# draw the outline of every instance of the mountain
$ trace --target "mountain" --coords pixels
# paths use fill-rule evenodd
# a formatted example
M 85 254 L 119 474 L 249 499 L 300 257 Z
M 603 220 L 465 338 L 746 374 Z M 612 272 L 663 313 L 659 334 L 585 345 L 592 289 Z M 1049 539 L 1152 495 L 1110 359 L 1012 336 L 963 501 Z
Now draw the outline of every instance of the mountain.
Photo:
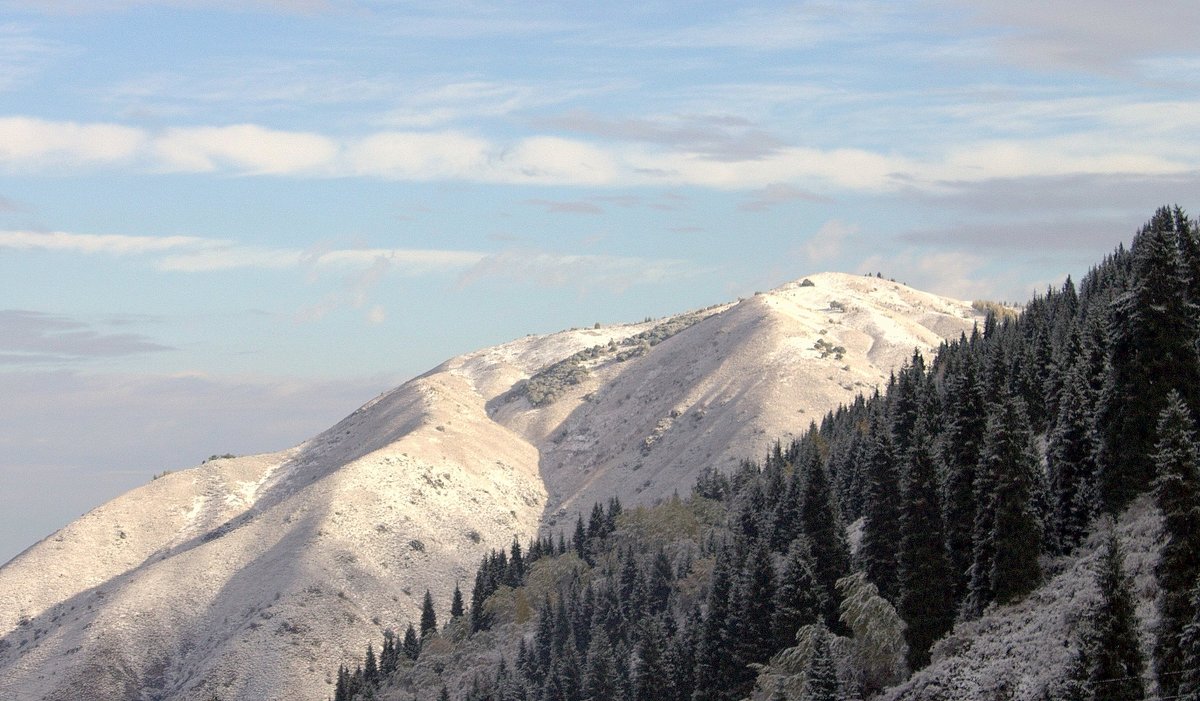
M 983 321 L 971 306 L 877 278 L 824 273 L 746 299 L 655 321 L 533 336 L 457 357 L 368 403 L 338 424 L 296 448 L 272 454 L 218 460 L 162 477 L 92 511 L 0 567 L 0 693 L 23 699 L 324 699 L 332 693 L 331 661 L 353 658 L 386 627 L 399 628 L 417 619 L 426 588 L 444 612 L 456 582 L 468 581 L 484 554 L 545 529 L 569 528 L 578 512 L 615 496 L 631 506 L 686 492 L 703 466 L 730 467 L 765 453 L 775 440 L 794 436 L 831 409 L 881 385 L 916 348 L 925 353 Z

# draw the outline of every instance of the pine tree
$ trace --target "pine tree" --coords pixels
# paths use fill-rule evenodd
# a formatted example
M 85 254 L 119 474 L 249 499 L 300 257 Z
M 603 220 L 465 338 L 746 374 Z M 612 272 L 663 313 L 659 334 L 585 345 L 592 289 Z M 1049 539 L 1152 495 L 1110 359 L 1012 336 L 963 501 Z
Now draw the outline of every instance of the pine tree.
M 438 697 L 438 701 L 450 701 L 450 697 L 447 686 L 443 685 L 439 693 Z
M 966 613 L 977 617 L 990 601 L 1008 603 L 1020 598 L 1037 586 L 1042 576 L 1038 559 L 1042 551 L 1042 523 L 1034 502 L 1040 492 L 1039 477 L 1041 472 L 1032 442 L 1032 435 L 1021 399 L 1010 396 L 1001 399 L 990 415 L 979 469 L 977 491 L 981 508 L 977 513 L 969 594 Z
M 730 621 L 730 594 L 733 584 L 733 575 L 730 548 L 724 547 L 718 551 L 709 585 L 706 612 L 696 645 L 693 701 L 723 701 L 726 697 L 721 691 L 730 671 L 728 630 Z
M 1178 393 L 1171 393 L 1158 422 L 1158 441 L 1153 457 L 1159 472 L 1154 482 L 1156 503 L 1163 515 L 1166 539 L 1156 571 L 1160 594 L 1158 600 L 1159 622 L 1155 644 L 1155 671 L 1162 696 L 1175 696 L 1184 666 L 1180 641 L 1185 627 L 1193 618 L 1190 594 L 1200 575 L 1200 510 L 1197 506 L 1200 495 L 1200 477 L 1197 473 L 1198 451 L 1194 436 L 1194 425 L 1191 414 Z
M 966 596 L 973 554 L 972 535 L 978 508 L 976 497 L 977 469 L 980 449 L 986 429 L 986 416 L 976 362 L 971 353 L 962 353 L 959 365 L 946 379 L 946 424 L 941 437 L 941 460 L 944 467 L 943 506 L 946 529 L 946 549 L 954 579 L 953 600 L 958 604 Z M 978 340 L 978 332 L 972 337 Z
M 1064 381 L 1054 425 L 1048 436 L 1047 455 L 1052 530 L 1048 542 L 1058 554 L 1068 552 L 1082 541 L 1094 512 L 1097 441 L 1089 399 L 1089 389 L 1082 363 L 1071 366 Z
M 416 631 L 410 622 L 403 637 L 402 648 L 403 652 L 406 657 L 411 660 L 415 660 L 419 657 L 420 651 L 420 643 Z
M 365 657 L 363 675 L 364 673 L 364 680 L 366 684 L 373 687 L 378 685 L 380 680 L 379 669 L 377 659 L 373 649 L 373 646 L 369 641 Z
M 734 676 L 729 682 L 738 698 L 748 693 L 755 677 L 749 665 L 753 663 L 765 663 L 774 651 L 776 638 L 773 627 L 773 607 L 776 591 L 776 579 L 769 549 L 765 541 L 756 545 L 747 559 L 737 585 L 734 603 L 732 607 L 731 646 L 729 652 L 733 658 L 732 664 Z
M 437 620 L 431 595 L 428 589 L 426 590 L 423 601 L 420 625 L 420 638 L 423 643 L 431 633 L 437 633 Z
M 905 636 L 909 652 L 907 660 L 910 669 L 917 670 L 929 663 L 929 648 L 953 626 L 954 608 L 944 600 L 944 594 L 952 589 L 952 579 L 944 545 L 942 514 L 935 467 L 929 448 L 923 425 L 918 424 L 910 454 L 901 497 L 902 511 L 899 524 L 901 533 L 899 549 L 899 595 L 898 610 L 907 625 Z
M 818 623 L 812 632 L 811 653 L 803 689 L 803 700 L 808 701 L 842 701 L 842 689 L 837 675 L 829 645 L 829 632 L 823 624 Z
M 811 546 L 816 579 L 824 591 L 825 608 L 824 617 L 827 626 L 834 630 L 839 630 L 837 580 L 849 572 L 849 552 L 840 518 L 830 488 L 828 477 L 818 456 L 814 451 L 805 462 L 805 477 L 801 505 L 803 531 Z
M 802 626 L 811 625 L 822 619 L 826 608 L 825 591 L 816 581 L 811 551 L 807 539 L 802 536 L 793 541 L 787 555 L 775 598 L 773 628 L 775 632 L 775 649 L 784 649 L 795 644 L 797 633 Z
M 891 440 L 890 428 L 877 416 L 872 425 L 872 434 L 866 456 L 867 491 L 864 506 L 864 523 L 859 556 L 864 570 L 883 596 L 894 602 L 898 594 L 897 557 L 900 534 L 896 526 L 899 521 L 900 506 L 899 471 Z
M 1180 255 L 1180 235 L 1190 235 L 1192 228 L 1180 211 L 1163 207 L 1137 235 L 1133 245 L 1133 274 L 1130 291 L 1115 300 L 1111 309 L 1109 371 L 1099 407 L 1098 426 L 1102 427 L 1102 446 L 1098 486 L 1101 502 L 1106 511 L 1114 514 L 1151 485 L 1154 476 L 1153 437 L 1145 428 L 1147 417 L 1157 416 L 1167 405 L 1167 395 L 1175 389 L 1191 412 L 1200 409 L 1200 354 L 1197 349 L 1200 321 L 1195 299 L 1189 296 L 1189 276 Z
M 1142 676 L 1145 670 L 1145 662 L 1140 647 L 1132 588 L 1123 571 L 1124 557 L 1114 530 L 1110 530 L 1103 552 L 1100 556 L 1097 582 L 1101 595 L 1099 603 L 1088 615 L 1089 630 L 1085 633 L 1082 648 L 1083 665 L 1087 673 L 1086 681 L 1094 701 L 1137 701 L 1146 697 Z
M 456 619 L 462 617 L 464 613 L 464 605 L 461 591 L 457 582 L 456 583 L 453 595 L 450 613 L 452 619 Z
M 1182 672 L 1179 687 L 1177 691 L 1185 701 L 1200 701 L 1200 582 L 1191 590 L 1191 599 L 1192 619 L 1184 628 L 1180 637 L 1181 663 Z

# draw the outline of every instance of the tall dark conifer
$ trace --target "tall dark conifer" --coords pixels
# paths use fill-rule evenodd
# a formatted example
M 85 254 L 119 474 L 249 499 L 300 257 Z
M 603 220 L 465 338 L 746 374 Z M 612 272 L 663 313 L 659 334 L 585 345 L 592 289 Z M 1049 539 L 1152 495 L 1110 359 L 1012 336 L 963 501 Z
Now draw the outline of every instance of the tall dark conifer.
M 890 429 L 887 422 L 877 416 L 871 426 L 871 438 L 867 448 L 865 465 L 867 488 L 864 506 L 864 521 L 862 539 L 858 555 L 862 568 L 884 598 L 894 602 L 898 594 L 897 557 L 900 533 L 897 528 L 900 512 L 900 485 L 898 460 L 893 448 Z
M 1115 533 L 1111 529 L 1098 565 L 1097 582 L 1101 595 L 1100 601 L 1087 617 L 1088 629 L 1084 635 L 1082 649 L 1083 665 L 1087 673 L 1086 681 L 1094 701 L 1138 701 L 1145 698 L 1143 675 L 1145 671 L 1145 661 L 1141 651 L 1132 588 L 1123 570 L 1124 557 Z
M 833 496 L 825 469 L 817 453 L 813 451 L 804 464 L 804 481 L 801 505 L 803 531 L 810 544 L 816 578 L 824 593 L 824 621 L 831 629 L 840 630 L 842 625 L 839 619 L 838 609 L 840 601 L 835 582 L 849 572 L 849 551 L 840 517 Z
M 955 603 L 961 602 L 967 591 L 972 555 L 972 536 L 978 505 L 976 495 L 979 455 L 986 427 L 986 413 L 976 359 L 971 351 L 958 354 L 959 362 L 947 375 L 944 401 L 946 420 L 940 442 L 940 455 L 943 466 L 943 508 L 946 527 L 946 550 L 954 580 L 952 590 Z M 976 332 L 971 338 L 980 338 Z
M 1067 553 L 1082 541 L 1095 510 L 1095 483 L 1097 442 L 1087 380 L 1081 363 L 1071 366 L 1064 381 L 1058 403 L 1058 411 L 1047 441 L 1047 466 L 1050 507 L 1050 531 L 1047 535 L 1048 546 L 1058 553 Z
M 423 600 L 420 627 L 420 637 L 423 642 L 432 633 L 437 633 L 437 620 L 432 598 L 429 590 L 426 590 Z
M 1032 442 L 1032 435 L 1022 399 L 1010 395 L 998 399 L 996 406 L 989 416 L 977 481 L 977 494 L 980 505 L 974 531 L 970 587 L 965 613 L 977 617 L 990 602 L 1008 603 L 1022 597 L 1039 584 L 1041 575 L 1038 559 L 1043 549 L 1043 528 L 1036 501 L 1039 495 L 1041 471 Z
M 1153 457 L 1159 472 L 1154 484 L 1156 504 L 1163 515 L 1166 540 L 1156 569 L 1159 591 L 1158 607 L 1159 620 L 1155 644 L 1155 671 L 1162 696 L 1173 696 L 1177 693 L 1181 674 L 1184 670 L 1181 636 L 1193 617 L 1191 593 L 1200 575 L 1200 477 L 1197 472 L 1200 456 L 1194 437 L 1194 421 L 1180 394 L 1171 393 L 1158 422 L 1158 441 Z
M 802 536 L 793 541 L 785 560 L 774 603 L 773 626 L 776 638 L 775 649 L 783 649 L 795 645 L 797 633 L 802 626 L 810 625 L 822 620 L 826 606 L 824 588 L 819 585 L 814 574 L 814 564 L 808 540 Z
M 901 501 L 899 557 L 899 599 L 898 612 L 908 625 L 904 635 L 908 646 L 908 664 L 910 669 L 917 670 L 929 663 L 929 647 L 952 627 L 954 619 L 953 605 L 945 599 L 945 593 L 952 590 L 952 578 L 946 553 L 936 469 L 923 424 L 918 422 L 908 460 Z
M 1153 460 L 1154 438 L 1145 426 L 1146 418 L 1156 416 L 1166 407 L 1168 394 L 1173 390 L 1179 391 L 1184 403 L 1193 413 L 1200 408 L 1200 354 L 1197 349 L 1200 321 L 1195 300 L 1190 297 L 1189 275 L 1180 255 L 1180 237 L 1191 235 L 1191 225 L 1178 209 L 1161 208 L 1135 238 L 1133 246 L 1133 276 L 1130 291 L 1113 301 L 1108 331 L 1110 339 L 1109 370 L 1100 402 L 1098 424 L 1101 428 L 1102 446 L 1098 489 L 1102 507 L 1114 514 L 1149 487 L 1155 475 Z

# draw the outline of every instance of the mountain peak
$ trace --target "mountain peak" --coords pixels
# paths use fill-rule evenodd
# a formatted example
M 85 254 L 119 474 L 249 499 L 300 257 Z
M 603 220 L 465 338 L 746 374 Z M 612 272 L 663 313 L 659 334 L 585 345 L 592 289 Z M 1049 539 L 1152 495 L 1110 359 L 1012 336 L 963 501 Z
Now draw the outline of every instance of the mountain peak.
M 868 276 L 820 272 L 745 299 L 651 321 L 530 336 L 459 356 L 375 399 L 323 433 L 287 452 L 217 461 L 160 478 L 90 512 L 0 569 L 0 671 L 33 698 L 125 699 L 132 688 L 175 699 L 206 699 L 216 690 L 222 698 L 265 699 L 322 696 L 330 669 L 388 628 L 401 629 L 418 615 L 425 587 L 444 610 L 455 582 L 470 577 L 484 553 L 545 529 L 558 530 L 593 503 L 617 496 L 626 504 L 650 503 L 689 490 L 700 467 L 730 468 L 804 429 L 831 409 L 879 386 L 917 349 L 927 352 L 980 321 L 969 305 Z

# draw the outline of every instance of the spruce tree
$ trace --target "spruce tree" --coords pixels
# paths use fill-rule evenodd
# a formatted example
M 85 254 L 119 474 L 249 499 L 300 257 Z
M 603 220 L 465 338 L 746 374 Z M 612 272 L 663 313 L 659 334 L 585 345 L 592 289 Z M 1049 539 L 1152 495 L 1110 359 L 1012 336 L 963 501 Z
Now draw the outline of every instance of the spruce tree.
M 816 581 L 812 556 L 807 539 L 802 536 L 793 541 L 785 560 L 774 603 L 774 619 L 772 625 L 775 632 L 775 649 L 782 649 L 793 646 L 796 641 L 796 636 L 801 627 L 815 623 L 823 618 L 826 605 L 824 589 Z
M 1200 332 L 1200 314 L 1189 292 L 1189 276 L 1180 255 L 1180 235 L 1191 235 L 1190 225 L 1180 211 L 1161 208 L 1134 239 L 1132 277 L 1129 291 L 1115 300 L 1111 309 L 1109 371 L 1100 402 L 1098 424 L 1102 429 L 1099 483 L 1099 496 L 1106 511 L 1115 514 L 1141 492 L 1150 487 L 1155 473 L 1153 460 L 1154 436 L 1145 428 L 1148 417 L 1157 416 L 1166 406 L 1168 393 L 1178 391 L 1190 412 L 1200 408 L 1200 354 L 1196 347 Z
M 365 684 L 373 687 L 378 685 L 380 681 L 379 669 L 377 659 L 373 649 L 373 645 L 369 641 L 365 657 L 363 675 Z
M 969 574 L 973 555 L 973 530 L 977 515 L 977 472 L 980 450 L 986 429 L 986 415 L 976 361 L 972 353 L 960 353 L 961 360 L 953 372 L 946 378 L 946 424 L 942 433 L 940 454 L 944 472 L 943 503 L 947 555 L 954 578 L 953 599 L 955 603 L 961 602 L 966 595 L 970 578 Z
M 902 511 L 899 524 L 901 533 L 899 548 L 899 595 L 898 611 L 907 624 L 905 637 L 908 647 L 907 661 L 910 669 L 917 670 L 929 663 L 929 648 L 953 626 L 954 610 L 944 598 L 946 592 L 952 591 L 952 578 L 945 550 L 941 507 L 935 466 L 923 425 L 919 423 L 915 432 L 902 491 Z
M 890 430 L 886 422 L 877 417 L 872 423 L 871 436 L 866 455 L 867 492 L 864 507 L 864 521 L 861 544 L 858 555 L 862 567 L 883 596 L 895 602 L 898 594 L 897 557 L 900 533 L 897 527 L 900 511 L 900 486 L 898 461 L 893 449 Z
M 706 600 L 706 611 L 696 644 L 693 701 L 724 701 L 727 697 L 722 693 L 723 685 L 730 675 L 730 664 L 728 631 L 730 626 L 730 595 L 733 585 L 732 557 L 728 547 L 722 547 L 717 553 Z
M 1159 620 L 1155 644 L 1155 672 L 1163 697 L 1177 694 L 1181 674 L 1184 670 L 1183 653 L 1180 642 L 1185 627 L 1193 618 L 1190 596 L 1200 574 L 1200 477 L 1197 473 L 1198 455 L 1192 416 L 1179 393 L 1171 393 L 1158 422 L 1158 441 L 1153 457 L 1159 469 L 1154 485 L 1156 503 L 1164 518 L 1164 529 L 1166 538 L 1156 570 L 1159 590 L 1158 608 Z
M 977 617 L 990 602 L 1008 603 L 1023 596 L 1038 585 L 1041 575 L 1038 559 L 1042 552 L 1043 532 L 1035 501 L 1040 491 L 1040 468 L 1032 442 L 1032 435 L 1022 399 L 1010 395 L 1001 398 L 989 416 L 977 479 L 977 497 L 980 505 L 975 522 L 970 585 L 964 613 Z
M 756 663 L 765 663 L 774 651 L 776 638 L 773 627 L 773 607 L 777 584 L 769 549 L 765 541 L 756 545 L 748 557 L 735 590 L 735 599 L 731 612 L 731 648 L 729 652 L 733 658 L 733 677 L 731 685 L 739 698 L 749 692 L 755 676 L 749 665 Z
M 405 632 L 402 644 L 402 650 L 405 656 L 411 660 L 415 660 L 419 657 L 420 651 L 420 643 L 416 631 L 410 622 Z
M 431 595 L 428 589 L 426 591 L 423 600 L 420 624 L 420 637 L 423 643 L 429 635 L 437 632 L 437 620 Z
M 1048 436 L 1047 461 L 1052 533 L 1048 533 L 1048 543 L 1057 553 L 1067 553 L 1082 541 L 1094 512 L 1097 441 L 1089 399 L 1089 388 L 1082 364 L 1077 362 L 1068 372 L 1063 384 L 1054 425 Z
M 803 688 L 803 700 L 808 701 L 842 701 L 842 690 L 837 674 L 829 644 L 829 630 L 819 622 L 812 631 L 810 659 Z
M 1110 531 L 1100 558 L 1097 581 L 1101 596 L 1099 603 L 1088 615 L 1089 630 L 1085 634 L 1082 648 L 1088 683 L 1093 701 L 1137 701 L 1146 697 L 1143 679 L 1146 664 L 1140 648 L 1132 588 L 1123 570 L 1124 557 L 1114 530 Z
M 607 701 L 617 695 L 617 661 L 613 657 L 612 645 L 603 627 L 596 627 L 592 632 L 592 641 L 588 646 L 587 664 L 583 668 L 583 701 Z
M 464 613 L 464 605 L 461 591 L 457 582 L 454 590 L 450 612 L 451 618 L 456 619 L 462 617 Z
M 1191 590 L 1191 598 L 1192 619 L 1184 628 L 1180 638 L 1180 655 L 1182 671 L 1180 682 L 1177 692 L 1188 701 L 1200 701 L 1200 582 Z
M 838 614 L 839 597 L 836 586 L 837 580 L 849 572 L 849 553 L 844 532 L 825 469 L 814 450 L 805 462 L 804 485 L 801 504 L 803 531 L 811 547 L 816 578 L 824 593 L 825 609 L 823 613 L 826 625 L 833 630 L 841 630 Z

